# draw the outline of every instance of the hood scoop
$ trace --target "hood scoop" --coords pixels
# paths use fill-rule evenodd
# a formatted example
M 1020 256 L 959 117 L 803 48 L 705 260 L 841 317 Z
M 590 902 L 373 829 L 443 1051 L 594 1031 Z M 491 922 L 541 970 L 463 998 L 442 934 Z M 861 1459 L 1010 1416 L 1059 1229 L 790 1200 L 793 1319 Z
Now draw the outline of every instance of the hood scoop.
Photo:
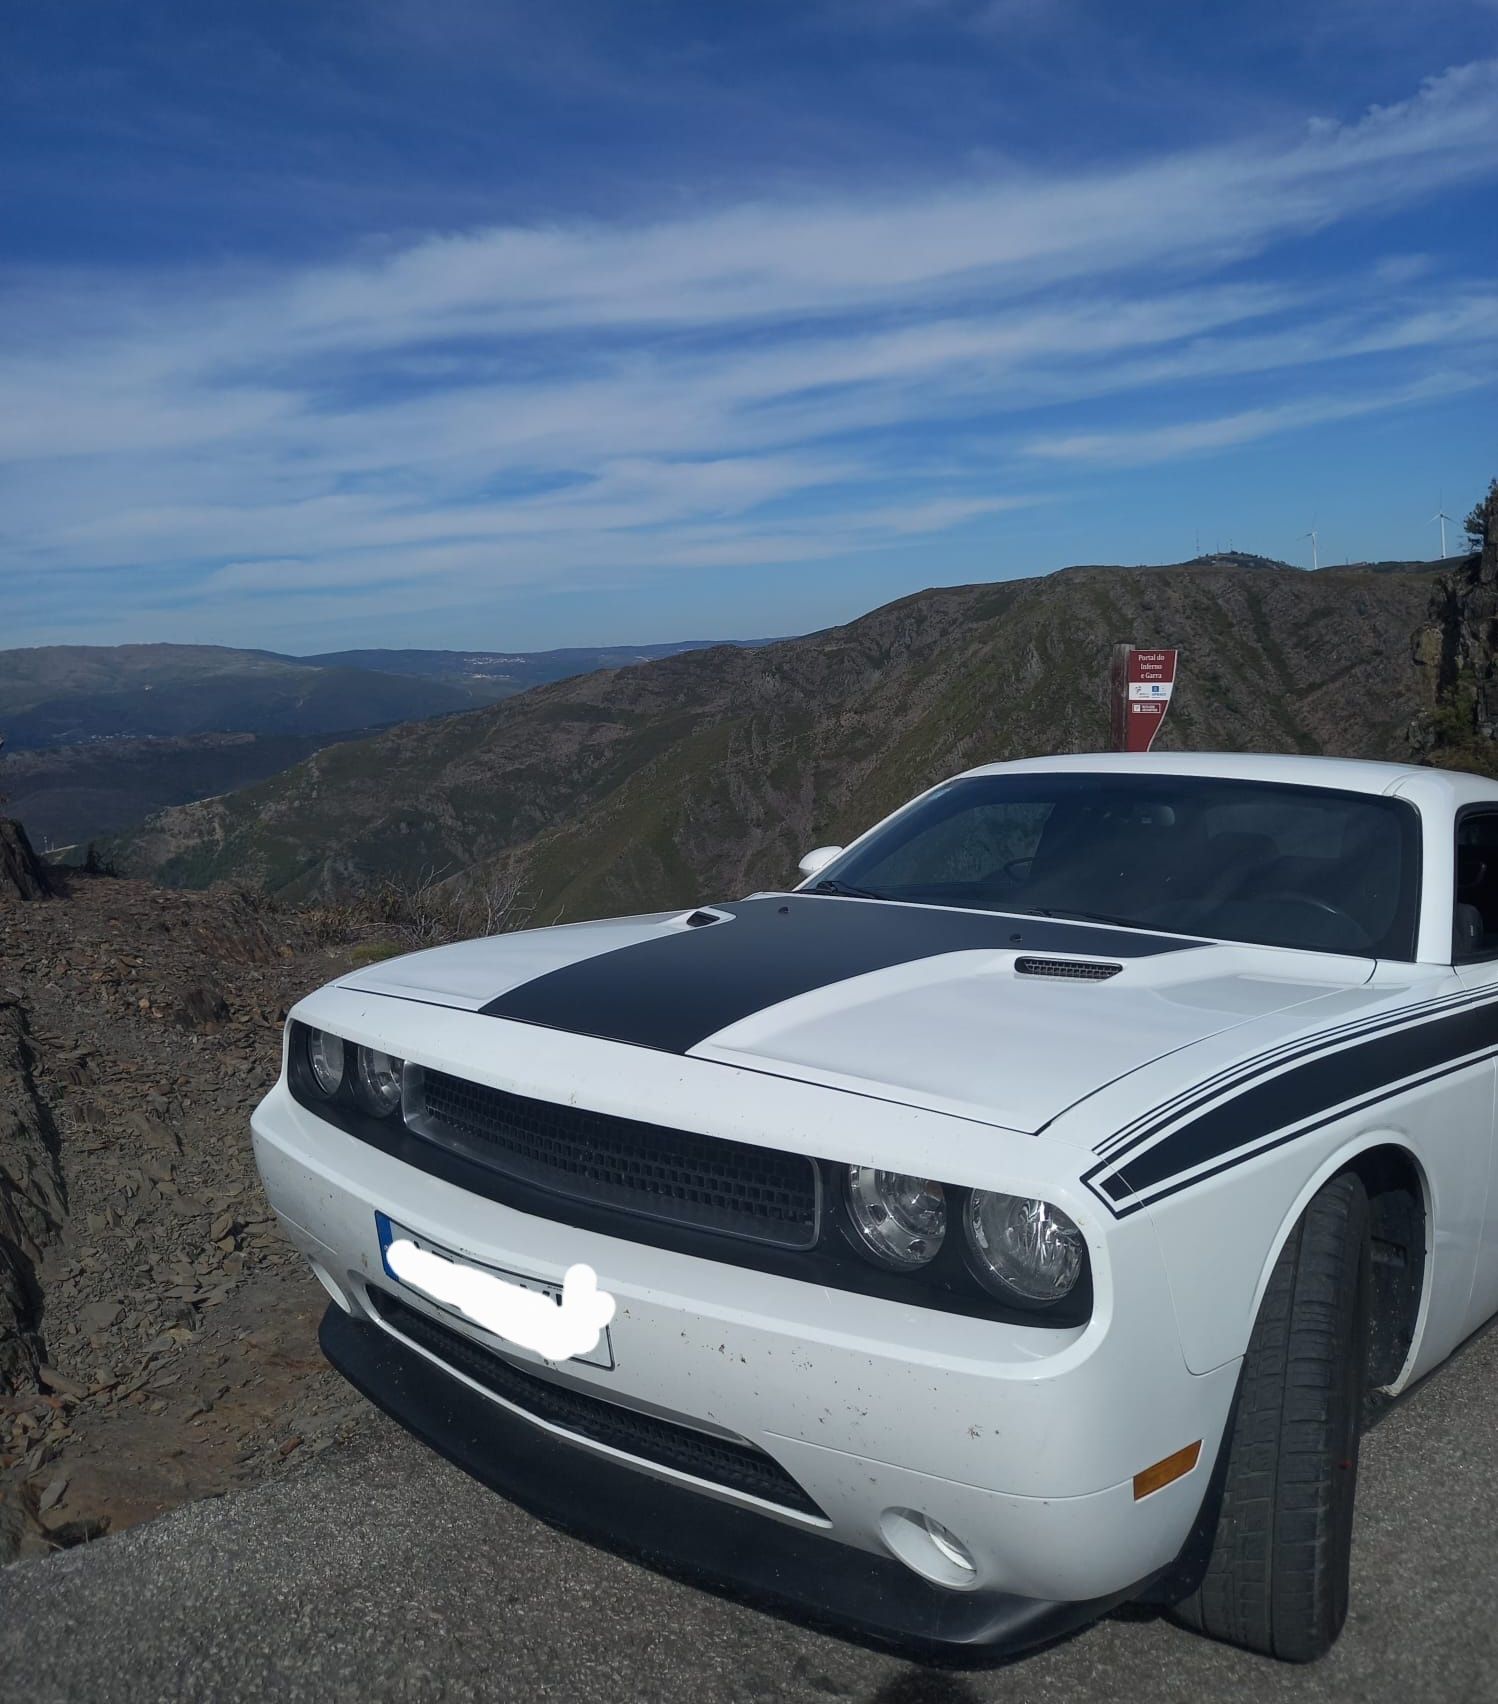
M 1015 960 L 1014 970 L 1017 975 L 1083 982 L 1097 982 L 1109 979 L 1122 971 L 1123 964 L 1051 957 L 1021 956 Z
M 699 928 L 732 921 L 732 915 L 703 906 L 692 911 L 679 921 L 687 928 Z

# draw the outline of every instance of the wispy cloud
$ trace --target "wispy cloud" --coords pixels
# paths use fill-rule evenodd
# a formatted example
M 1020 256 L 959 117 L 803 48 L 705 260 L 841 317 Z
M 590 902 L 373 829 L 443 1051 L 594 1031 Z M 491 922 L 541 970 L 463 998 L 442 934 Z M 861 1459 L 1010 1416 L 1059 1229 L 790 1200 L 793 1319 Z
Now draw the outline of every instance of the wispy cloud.
M 1297 431 L 1450 397 L 1493 383 L 1488 375 L 1449 371 L 1386 392 L 1326 396 L 1157 427 L 1036 438 L 1023 446 L 1026 454 L 1055 461 L 1137 466 L 1214 452 L 1288 431 Z
M 468 229 L 389 244 L 333 264 L 130 275 L 0 273 L 0 543 L 27 574 L 34 631 L 64 625 L 82 575 L 107 599 L 128 573 L 137 604 L 221 610 L 294 595 L 309 622 L 347 587 L 377 587 L 387 613 L 475 603 L 499 587 L 587 582 L 590 576 L 819 559 L 973 526 L 1044 500 L 1048 468 L 1133 465 L 1201 454 L 1441 395 L 1498 368 L 1471 355 L 1498 351 L 1498 290 L 1399 244 L 1368 267 L 1331 263 L 1316 277 L 1280 260 L 1299 241 L 1498 171 L 1498 61 L 1460 66 L 1358 119 L 1084 169 L 1004 172 L 919 195 L 905 188 L 759 200 L 670 220 Z M 1103 426 L 1093 418 L 1103 400 L 1149 393 L 1147 418 Z M 1211 381 L 1242 395 L 1206 413 L 1194 388 Z

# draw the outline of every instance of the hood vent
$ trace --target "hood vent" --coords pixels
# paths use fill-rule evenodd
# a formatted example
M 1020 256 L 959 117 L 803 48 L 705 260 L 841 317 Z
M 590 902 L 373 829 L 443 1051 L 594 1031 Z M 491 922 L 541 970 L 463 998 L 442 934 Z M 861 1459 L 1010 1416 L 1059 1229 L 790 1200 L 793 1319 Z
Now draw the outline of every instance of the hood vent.
M 1046 957 L 1022 956 L 1015 961 L 1015 970 L 1018 975 L 1088 982 L 1102 981 L 1119 974 L 1123 968 L 1122 964 Z

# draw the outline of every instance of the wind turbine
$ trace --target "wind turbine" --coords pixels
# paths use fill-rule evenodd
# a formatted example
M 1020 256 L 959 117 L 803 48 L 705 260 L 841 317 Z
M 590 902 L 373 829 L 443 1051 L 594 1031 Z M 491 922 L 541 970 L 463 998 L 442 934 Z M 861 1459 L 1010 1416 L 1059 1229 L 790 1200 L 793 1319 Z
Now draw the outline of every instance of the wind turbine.
M 1442 507 L 1429 519 L 1439 522 L 1440 526 L 1441 550 L 1441 556 L 1444 560 L 1447 556 L 1446 523 L 1453 518 L 1446 513 Z
M 1312 529 L 1306 534 L 1301 536 L 1310 540 L 1312 546 L 1313 564 L 1313 570 L 1319 570 L 1318 537 L 1314 523 Z

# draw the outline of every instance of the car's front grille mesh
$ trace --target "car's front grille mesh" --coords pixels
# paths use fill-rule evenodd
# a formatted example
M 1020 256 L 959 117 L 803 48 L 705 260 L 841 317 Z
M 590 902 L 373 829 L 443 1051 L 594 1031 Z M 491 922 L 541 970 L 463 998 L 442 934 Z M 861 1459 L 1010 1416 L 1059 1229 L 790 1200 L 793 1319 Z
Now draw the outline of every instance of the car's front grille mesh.
M 1120 973 L 1124 967 L 1117 963 L 1023 956 L 1015 961 L 1016 974 L 1028 976 L 1083 981 L 1099 981 L 1108 979 Z
M 815 1162 L 804 1156 L 528 1098 L 431 1070 L 413 1070 L 407 1091 L 407 1122 L 419 1135 L 443 1143 L 501 1174 L 572 1198 L 685 1225 L 793 1248 L 812 1247 L 818 1230 L 818 1176 Z
M 724 1439 L 539 1378 L 383 1290 L 371 1286 L 367 1293 L 376 1312 L 397 1332 L 486 1389 L 529 1414 L 579 1438 L 785 1508 L 820 1517 L 824 1513 L 772 1457 L 746 1443 Z

